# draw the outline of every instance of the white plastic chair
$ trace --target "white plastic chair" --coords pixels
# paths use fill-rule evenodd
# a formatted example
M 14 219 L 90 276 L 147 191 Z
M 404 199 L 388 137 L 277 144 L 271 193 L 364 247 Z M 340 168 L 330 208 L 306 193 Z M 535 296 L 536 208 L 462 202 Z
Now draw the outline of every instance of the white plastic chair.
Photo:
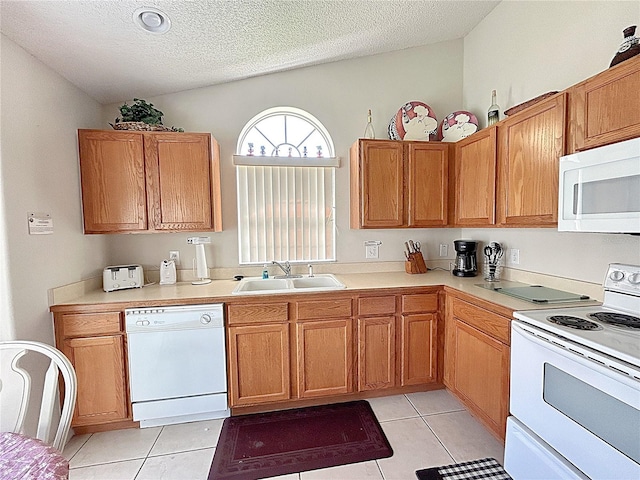
M 0 343 L 0 413 L 2 417 L 3 431 L 10 425 L 9 431 L 16 433 L 24 434 L 26 416 L 32 392 L 32 377 L 26 369 L 24 363 L 29 364 L 34 362 L 18 362 L 29 352 L 36 352 L 48 358 L 49 362 L 44 379 L 42 396 L 37 427 L 36 438 L 62 451 L 66 442 L 76 401 L 77 391 L 77 380 L 75 372 L 70 362 L 60 351 L 53 347 L 42 343 L 30 341 L 5 341 Z M 62 403 L 60 418 L 53 442 L 50 441 L 52 426 L 54 422 L 54 411 L 58 389 L 59 371 L 64 379 L 64 399 Z M 9 419 L 4 415 L 13 415 Z

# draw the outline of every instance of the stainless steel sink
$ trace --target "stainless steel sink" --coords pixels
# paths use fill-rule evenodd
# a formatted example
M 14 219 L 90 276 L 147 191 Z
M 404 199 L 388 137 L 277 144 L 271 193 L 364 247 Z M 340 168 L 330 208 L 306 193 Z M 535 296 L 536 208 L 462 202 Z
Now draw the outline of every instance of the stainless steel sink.
M 309 292 L 334 290 L 347 288 L 333 274 L 318 274 L 312 277 L 308 277 L 284 279 L 263 279 L 259 277 L 250 277 L 242 279 L 232 293 L 236 295 L 247 295 L 264 294 Z

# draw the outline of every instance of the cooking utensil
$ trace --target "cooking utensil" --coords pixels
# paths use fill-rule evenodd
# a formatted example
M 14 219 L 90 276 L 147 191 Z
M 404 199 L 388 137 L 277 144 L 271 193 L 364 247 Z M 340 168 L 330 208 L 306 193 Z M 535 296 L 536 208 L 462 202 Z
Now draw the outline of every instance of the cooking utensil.
M 410 247 L 410 253 L 415 253 L 416 251 L 415 242 L 414 244 L 413 240 L 409 240 L 408 242 Z
M 417 240 L 414 244 L 415 251 L 417 252 L 421 252 L 421 243 L 418 241 Z
M 491 242 L 490 244 L 484 247 L 483 252 L 487 259 L 488 275 L 484 278 L 489 281 L 494 281 L 498 280 L 496 273 L 502 256 L 504 252 L 501 245 L 497 242 Z

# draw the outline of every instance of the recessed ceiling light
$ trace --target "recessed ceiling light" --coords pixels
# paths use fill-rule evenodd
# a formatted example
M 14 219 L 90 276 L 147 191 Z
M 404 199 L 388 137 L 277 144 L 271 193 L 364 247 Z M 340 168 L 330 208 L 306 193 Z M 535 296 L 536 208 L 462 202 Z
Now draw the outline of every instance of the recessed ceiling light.
M 161 34 L 165 33 L 171 28 L 171 22 L 168 16 L 163 12 L 158 9 L 151 7 L 143 7 L 136 10 L 133 15 L 134 22 L 146 31 Z

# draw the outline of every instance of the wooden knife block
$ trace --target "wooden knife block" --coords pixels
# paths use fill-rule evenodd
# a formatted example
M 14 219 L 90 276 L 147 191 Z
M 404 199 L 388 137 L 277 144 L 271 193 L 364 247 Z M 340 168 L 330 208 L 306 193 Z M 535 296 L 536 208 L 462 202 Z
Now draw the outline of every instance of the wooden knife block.
M 405 269 L 406 273 L 413 274 L 419 274 L 427 272 L 427 268 L 423 257 L 421 252 L 415 252 L 409 254 L 409 258 L 405 263 Z

